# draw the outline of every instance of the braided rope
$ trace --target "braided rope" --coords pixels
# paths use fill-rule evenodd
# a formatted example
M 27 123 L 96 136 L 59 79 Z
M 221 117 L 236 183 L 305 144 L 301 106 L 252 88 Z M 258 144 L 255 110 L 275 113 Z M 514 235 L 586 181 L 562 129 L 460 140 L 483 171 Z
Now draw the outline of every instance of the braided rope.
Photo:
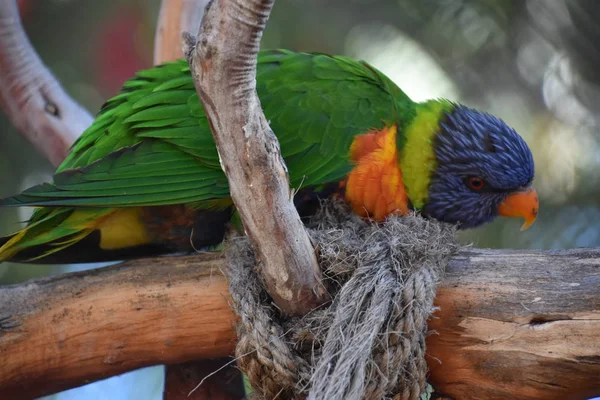
M 234 311 L 239 316 L 237 353 L 239 367 L 248 376 L 256 395 L 268 399 L 307 398 L 311 400 L 384 399 L 412 400 L 418 398 L 425 385 L 427 368 L 424 356 L 426 349 L 427 320 L 433 311 L 436 286 L 450 257 L 459 249 L 454 238 L 454 227 L 416 216 L 394 217 L 379 225 L 367 223 L 352 215 L 339 203 L 327 202 L 309 225 L 309 233 L 319 249 L 319 261 L 334 301 L 328 306 L 312 312 L 302 318 L 284 318 L 273 305 L 258 276 L 253 252 L 247 238 L 234 238 L 227 244 L 228 276 Z

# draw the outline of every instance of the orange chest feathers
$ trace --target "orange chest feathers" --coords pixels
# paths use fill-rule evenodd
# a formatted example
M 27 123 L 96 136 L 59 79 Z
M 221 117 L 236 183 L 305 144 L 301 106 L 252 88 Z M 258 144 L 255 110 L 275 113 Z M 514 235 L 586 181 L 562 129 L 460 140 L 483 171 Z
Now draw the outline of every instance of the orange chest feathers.
M 405 190 L 401 171 L 398 163 L 397 136 L 397 128 L 395 125 L 378 131 L 373 131 L 355 138 L 350 149 L 350 158 L 356 165 L 347 177 L 345 192 L 345 199 L 351 206 L 354 212 L 363 217 L 367 217 L 377 221 L 383 221 L 387 215 L 396 213 L 402 215 L 406 214 L 408 210 L 408 198 Z

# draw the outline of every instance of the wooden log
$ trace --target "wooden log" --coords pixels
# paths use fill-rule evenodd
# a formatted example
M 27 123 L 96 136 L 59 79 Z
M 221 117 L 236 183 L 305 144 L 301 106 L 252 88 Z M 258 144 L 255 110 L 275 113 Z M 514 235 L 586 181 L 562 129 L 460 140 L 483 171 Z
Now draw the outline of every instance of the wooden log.
M 579 249 L 552 252 L 532 251 L 506 251 L 473 250 L 453 259 L 437 295 L 437 305 L 442 308 L 435 319 L 430 320 L 429 327 L 438 332 L 427 340 L 432 384 L 436 389 L 457 399 L 587 399 L 600 395 L 600 249 Z
M 217 271 L 223 262 L 220 254 L 209 254 L 196 257 L 166 257 L 138 261 L 100 269 L 46 278 L 15 286 L 0 288 L 0 399 L 27 399 L 59 391 L 146 366 L 160 364 L 173 364 L 201 359 L 231 355 L 235 344 L 234 317 L 228 305 L 229 298 L 225 278 Z
M 148 365 L 176 363 L 232 355 L 235 343 L 234 318 L 229 308 L 226 281 L 219 272 L 224 261 L 220 254 L 200 254 L 195 256 L 143 259 L 97 270 L 46 278 L 0 289 L 0 398 L 25 399 L 55 392 Z M 438 332 L 428 338 L 428 361 L 435 390 L 457 399 L 561 399 L 585 400 L 600 394 L 600 249 L 583 249 L 553 252 L 480 250 L 472 249 L 453 258 L 438 291 L 436 303 L 441 308 L 430 321 L 430 328 Z

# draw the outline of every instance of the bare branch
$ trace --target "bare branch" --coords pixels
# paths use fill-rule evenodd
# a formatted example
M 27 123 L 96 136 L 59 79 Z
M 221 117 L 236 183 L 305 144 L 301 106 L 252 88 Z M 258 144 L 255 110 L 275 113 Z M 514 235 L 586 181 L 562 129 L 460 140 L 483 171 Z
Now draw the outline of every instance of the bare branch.
M 29 41 L 22 27 L 17 5 L 15 0 L 2 0 L 0 4 L 0 104 L 15 126 L 54 166 L 58 166 L 66 156 L 68 148 L 73 142 L 93 121 L 91 115 L 70 97 L 63 89 L 57 80 L 42 62 Z
M 234 316 L 230 308 L 226 281 L 219 271 L 226 263 L 220 254 L 208 253 L 185 257 L 165 257 L 135 261 L 102 269 L 46 278 L 15 286 L 0 288 L 0 393 L 7 398 L 33 398 L 148 365 L 179 363 L 198 359 L 228 356 L 235 350 Z M 438 291 L 436 304 L 442 308 L 428 324 L 438 333 L 429 335 L 427 359 L 435 389 L 456 399 L 586 399 L 600 395 L 598 380 L 600 373 L 600 269 L 600 249 L 551 252 L 470 250 L 453 258 Z
M 162 0 L 155 37 L 154 58 L 154 65 L 168 61 L 172 61 L 183 57 L 183 52 L 181 44 L 182 32 L 198 32 L 203 15 L 204 9 L 210 0 Z
M 195 83 L 213 132 L 223 168 L 228 177 L 232 198 L 241 216 L 246 232 L 253 243 L 261 263 L 261 272 L 271 296 L 283 311 L 292 314 L 303 314 L 327 300 L 327 294 L 321 284 L 321 274 L 312 245 L 292 201 L 287 170 L 280 153 L 279 143 L 264 117 L 256 91 L 256 63 L 260 40 L 274 0 L 215 0 L 209 4 L 196 41 L 192 39 L 193 50 L 183 50 L 189 56 Z
M 243 397 L 243 383 L 240 372 L 229 357 L 217 360 L 203 360 L 181 364 L 174 364 L 167 366 L 165 373 L 164 400 L 187 399 L 239 399 Z M 160 9 L 155 37 L 154 60 L 155 64 L 176 60 L 183 57 L 182 40 L 182 32 L 197 32 L 199 28 L 208 0 L 162 0 Z M 189 397 L 188 395 L 202 380 L 202 384 Z M 209 376 L 213 372 L 218 370 L 220 372 Z

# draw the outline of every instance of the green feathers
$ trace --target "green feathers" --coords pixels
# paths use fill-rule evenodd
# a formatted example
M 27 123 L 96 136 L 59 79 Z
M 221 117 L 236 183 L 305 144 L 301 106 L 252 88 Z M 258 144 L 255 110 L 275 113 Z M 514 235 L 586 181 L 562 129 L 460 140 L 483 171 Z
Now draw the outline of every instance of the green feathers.
M 10 236 L 0 249 L 0 261 L 9 259 L 22 251 L 39 246 L 48 245 L 41 254 L 28 257 L 26 261 L 35 261 L 40 258 L 48 256 L 64 249 L 84 238 L 92 231 L 98 220 L 112 212 L 110 209 L 94 209 L 74 210 L 67 208 L 45 208 L 37 209 L 27 227 Z
M 220 168 L 217 151 L 185 59 L 140 72 L 125 84 L 120 94 L 106 102 L 94 123 L 74 144 L 70 154 L 59 168 L 53 183 L 39 185 L 1 203 L 7 205 L 116 207 L 194 203 L 228 197 L 227 180 Z M 292 187 L 316 185 L 343 179 L 352 167 L 348 159 L 348 150 L 355 136 L 394 123 L 405 124 L 414 115 L 414 105 L 406 95 L 382 74 L 367 64 L 341 57 L 278 50 L 261 52 L 258 60 L 257 89 L 265 114 L 280 142 L 282 154 L 288 165 Z
M 3 206 L 40 206 L 29 226 L 15 235 L 0 242 L 0 260 L 8 259 L 18 252 L 31 246 L 48 245 L 51 253 L 83 238 L 96 228 L 98 220 L 124 208 L 184 204 L 192 210 L 224 209 L 230 205 L 228 182 L 220 167 L 218 154 L 186 61 L 181 60 L 138 72 L 135 77 L 125 83 L 120 93 L 105 103 L 94 122 L 73 145 L 69 155 L 58 169 L 52 182 L 33 187 L 16 196 L 0 201 Z M 257 91 L 265 114 L 280 143 L 282 154 L 288 167 L 292 187 L 312 187 L 345 179 L 353 165 L 349 159 L 349 149 L 356 135 L 397 124 L 401 133 L 414 117 L 416 105 L 385 76 L 368 64 L 337 56 L 275 50 L 260 52 L 257 67 Z

